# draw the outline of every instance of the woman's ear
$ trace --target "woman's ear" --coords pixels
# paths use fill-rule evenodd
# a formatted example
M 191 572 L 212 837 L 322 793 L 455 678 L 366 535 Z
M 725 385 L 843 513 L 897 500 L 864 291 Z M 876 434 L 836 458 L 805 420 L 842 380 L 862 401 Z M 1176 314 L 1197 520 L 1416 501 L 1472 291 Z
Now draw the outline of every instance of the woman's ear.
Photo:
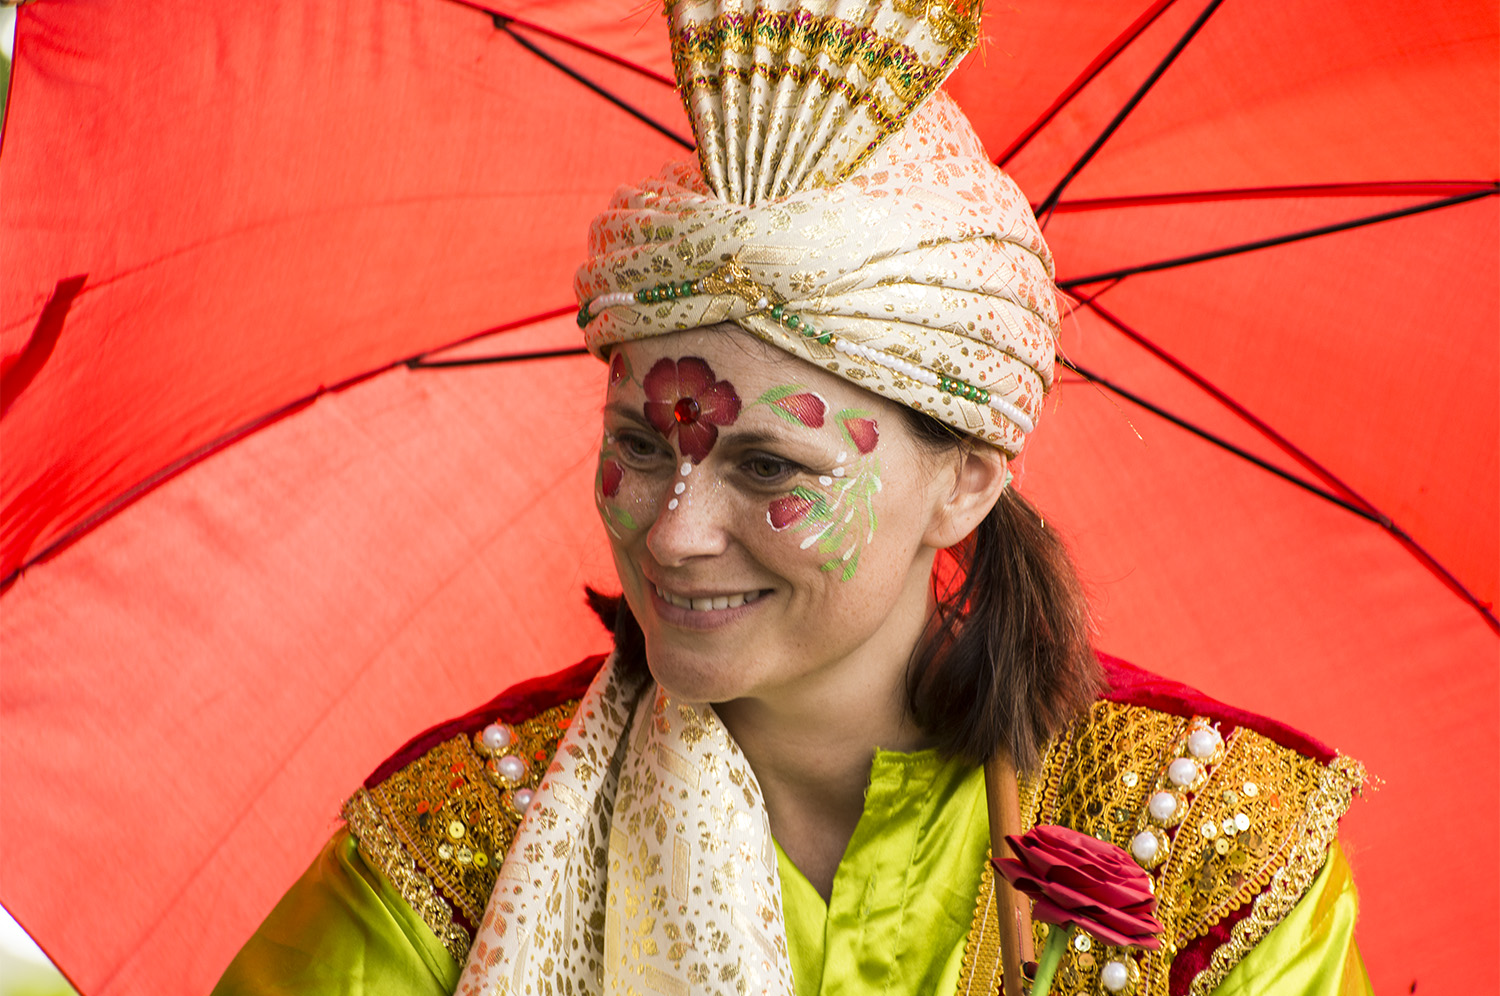
M 965 444 L 958 446 L 956 474 L 939 476 L 940 487 L 951 481 L 951 488 L 946 495 L 936 494 L 932 518 L 924 538 L 925 545 L 935 549 L 945 549 L 953 546 L 973 532 L 999 499 L 1008 480 L 1006 455 L 997 448 L 985 445 Z

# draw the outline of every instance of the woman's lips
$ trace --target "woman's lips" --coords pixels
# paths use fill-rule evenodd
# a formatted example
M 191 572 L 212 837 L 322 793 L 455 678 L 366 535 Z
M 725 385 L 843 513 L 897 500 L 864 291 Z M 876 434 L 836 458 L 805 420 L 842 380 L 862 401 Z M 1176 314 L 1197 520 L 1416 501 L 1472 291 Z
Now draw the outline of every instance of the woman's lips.
M 713 630 L 733 623 L 750 614 L 758 611 L 764 596 L 771 593 L 766 589 L 711 595 L 678 593 L 652 583 L 650 587 L 652 604 L 658 618 L 664 623 L 682 630 Z

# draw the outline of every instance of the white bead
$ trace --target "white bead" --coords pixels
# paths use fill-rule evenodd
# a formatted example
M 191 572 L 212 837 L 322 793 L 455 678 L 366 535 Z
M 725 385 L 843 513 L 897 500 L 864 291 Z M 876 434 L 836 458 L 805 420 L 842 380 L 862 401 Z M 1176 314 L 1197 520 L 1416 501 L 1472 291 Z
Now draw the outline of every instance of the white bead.
M 526 769 L 524 761 L 519 757 L 512 755 L 507 755 L 499 759 L 497 766 L 498 773 L 507 780 L 513 782 L 519 781 L 524 777 Z
M 1175 813 L 1178 805 L 1176 796 L 1169 792 L 1158 792 L 1152 796 L 1148 804 L 1149 812 L 1152 818 L 1162 821 L 1170 820 Z
M 757 300 L 755 307 L 763 310 L 769 306 L 768 298 L 762 297 Z
M 1156 835 L 1148 831 L 1143 831 L 1134 836 L 1131 842 L 1131 854 L 1139 863 L 1146 864 L 1154 861 L 1159 851 L 1160 843 Z
M 1188 758 L 1178 758 L 1169 765 L 1167 773 L 1170 781 L 1181 788 L 1193 783 L 1199 777 L 1199 769 L 1196 762 Z
M 1189 753 L 1198 758 L 1209 758 L 1218 750 L 1222 743 L 1222 739 L 1216 731 L 1208 727 L 1201 727 L 1191 732 L 1188 738 L 1188 747 Z
M 482 739 L 485 747 L 492 751 L 503 750 L 511 744 L 513 737 L 508 727 L 500 724 L 490 724 L 483 730 Z
M 533 799 L 534 794 L 532 790 L 523 788 L 516 791 L 513 796 L 515 807 L 524 813 L 529 807 Z
M 1103 967 L 1100 978 L 1102 986 L 1110 992 L 1121 992 L 1129 983 L 1129 973 L 1125 964 L 1117 960 L 1112 960 Z
M 1024 411 L 1007 400 L 1000 397 L 992 392 L 989 402 L 990 406 L 1012 421 L 1026 435 L 1034 430 L 1034 422 Z

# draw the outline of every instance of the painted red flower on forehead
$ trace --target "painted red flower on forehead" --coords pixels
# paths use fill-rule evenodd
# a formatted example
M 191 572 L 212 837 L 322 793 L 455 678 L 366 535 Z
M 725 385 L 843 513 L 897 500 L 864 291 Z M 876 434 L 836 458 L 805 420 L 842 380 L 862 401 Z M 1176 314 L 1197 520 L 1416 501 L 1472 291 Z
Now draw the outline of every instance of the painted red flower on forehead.
M 726 381 L 718 381 L 708 362 L 696 357 L 684 357 L 677 361 L 667 358 L 658 360 L 644 378 L 643 387 L 647 400 L 644 405 L 644 416 L 663 437 L 670 439 L 676 431 L 680 452 L 693 463 L 698 463 L 708 455 L 717 439 L 719 426 L 731 426 L 740 414 L 741 404 L 733 385 Z

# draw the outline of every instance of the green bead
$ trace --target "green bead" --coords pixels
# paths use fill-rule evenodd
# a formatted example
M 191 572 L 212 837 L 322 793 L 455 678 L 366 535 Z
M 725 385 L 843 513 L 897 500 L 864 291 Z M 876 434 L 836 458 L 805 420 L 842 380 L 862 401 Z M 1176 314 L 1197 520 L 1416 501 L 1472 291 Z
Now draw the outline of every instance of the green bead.
M 832 337 L 830 333 L 825 333 L 820 336 L 818 336 L 817 341 L 821 344 L 826 346 L 831 344 Z
M 802 323 L 800 318 L 796 315 L 792 315 L 787 318 L 786 322 L 787 326 L 795 330 L 800 327 Z
M 693 292 L 693 283 L 690 281 L 684 281 L 680 287 L 680 293 L 683 295 L 691 295 Z
M 783 305 L 777 304 L 770 309 L 770 312 L 773 318 L 780 320 L 783 314 Z

